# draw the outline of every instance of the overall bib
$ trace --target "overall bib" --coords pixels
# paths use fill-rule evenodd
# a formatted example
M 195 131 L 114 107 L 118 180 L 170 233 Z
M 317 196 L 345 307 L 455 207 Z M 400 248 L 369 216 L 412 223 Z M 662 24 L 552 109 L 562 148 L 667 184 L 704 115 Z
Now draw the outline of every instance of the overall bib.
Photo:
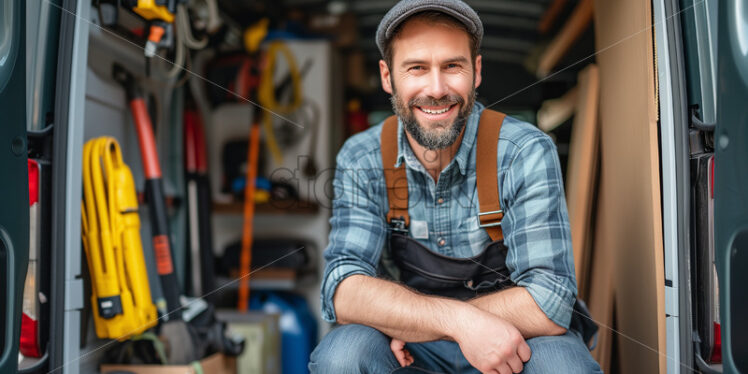
M 498 190 L 497 153 L 499 135 L 505 114 L 486 109 L 482 113 L 479 124 L 476 147 L 476 179 L 479 208 L 478 218 L 480 227 L 484 228 L 492 240 L 482 252 L 472 258 L 454 258 L 437 253 L 407 235 L 410 222 L 408 211 L 408 187 L 405 163 L 396 168 L 398 129 L 397 117 L 391 116 L 384 122 L 381 137 L 381 148 L 389 207 L 387 218 L 391 231 L 386 261 L 392 261 L 400 272 L 390 276 L 421 293 L 465 300 L 515 286 L 511 279 L 506 263 L 508 249 L 504 243 L 502 230 L 500 225 L 503 217 Z M 597 331 L 597 325 L 591 320 L 583 303 L 578 299 L 574 306 L 570 330 L 579 331 L 586 344 Z

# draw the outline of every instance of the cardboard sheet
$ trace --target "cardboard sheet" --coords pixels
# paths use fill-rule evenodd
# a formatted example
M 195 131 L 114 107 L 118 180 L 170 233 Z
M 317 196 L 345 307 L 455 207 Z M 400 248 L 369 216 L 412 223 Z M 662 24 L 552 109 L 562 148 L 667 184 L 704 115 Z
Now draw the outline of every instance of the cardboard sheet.
M 597 172 L 599 154 L 598 149 L 598 118 L 599 84 L 598 68 L 594 65 L 590 65 L 579 73 L 578 84 L 575 89 L 577 93 L 574 117 L 573 121 L 567 172 L 566 194 L 572 239 L 572 244 L 579 298 L 585 299 L 587 295 L 590 243 L 589 243 L 593 202 Z
M 590 270 L 590 280 L 587 299 L 591 317 L 599 325 L 597 346 L 591 353 L 606 374 L 611 372 L 611 353 L 614 327 L 613 314 L 615 291 L 613 280 L 617 269 L 614 265 L 614 245 L 616 216 L 615 212 L 609 205 L 614 200 L 607 196 L 610 190 L 606 185 L 610 178 L 603 179 L 601 175 L 601 181 L 598 187 L 599 188 L 594 241 L 592 256 L 592 264 Z
M 600 196 L 598 200 L 594 263 L 602 262 L 614 272 L 600 275 L 603 269 L 594 268 L 591 283 L 591 309 L 608 316 L 593 313 L 593 317 L 602 321 L 609 317 L 608 307 L 615 304 L 618 351 L 621 373 L 665 373 L 666 353 L 665 341 L 664 270 L 657 122 L 651 4 L 646 0 L 596 0 L 595 5 L 596 58 L 600 73 L 600 145 L 601 155 Z M 607 293 L 594 289 L 605 285 L 607 277 L 612 277 L 612 286 Z
M 227 357 L 220 353 L 216 353 L 199 361 L 200 371 L 196 370 L 195 364 L 187 365 L 102 365 L 100 369 L 102 374 L 128 373 L 135 374 L 196 374 L 200 373 L 231 374 L 236 374 L 236 359 L 232 357 Z

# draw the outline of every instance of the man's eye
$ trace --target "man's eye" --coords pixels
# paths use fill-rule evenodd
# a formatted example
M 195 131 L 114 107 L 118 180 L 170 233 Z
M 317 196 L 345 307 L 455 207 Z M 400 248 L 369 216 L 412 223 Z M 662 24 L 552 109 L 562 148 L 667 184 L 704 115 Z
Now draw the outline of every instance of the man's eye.
M 413 66 L 408 69 L 412 71 L 417 70 L 415 71 L 419 70 L 423 70 L 423 67 L 421 66 Z
M 452 63 L 447 65 L 447 69 L 455 69 L 460 67 L 460 65 L 458 64 Z

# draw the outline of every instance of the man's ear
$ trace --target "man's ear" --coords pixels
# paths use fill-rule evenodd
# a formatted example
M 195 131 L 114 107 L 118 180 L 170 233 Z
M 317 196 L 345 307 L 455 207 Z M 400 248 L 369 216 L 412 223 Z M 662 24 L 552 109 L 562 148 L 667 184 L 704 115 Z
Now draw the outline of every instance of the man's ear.
M 475 66 L 475 88 L 479 87 L 482 80 L 481 72 L 482 66 L 482 56 L 477 54 L 476 58 L 474 66 Z
M 390 70 L 385 61 L 380 59 L 379 63 L 380 75 L 381 82 L 383 90 L 387 93 L 391 95 L 392 93 L 392 89 L 390 77 Z

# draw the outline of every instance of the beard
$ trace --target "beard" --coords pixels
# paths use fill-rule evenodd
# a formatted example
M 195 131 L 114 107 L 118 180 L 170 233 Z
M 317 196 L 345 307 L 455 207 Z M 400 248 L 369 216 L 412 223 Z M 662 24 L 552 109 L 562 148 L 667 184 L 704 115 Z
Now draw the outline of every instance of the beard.
M 392 81 L 393 92 L 391 99 L 393 110 L 401 120 L 405 129 L 418 144 L 429 150 L 439 150 L 444 149 L 454 144 L 465 126 L 474 104 L 476 96 L 475 84 L 468 95 L 467 101 L 457 94 L 448 94 L 438 99 L 430 97 L 415 97 L 405 104 L 398 94 Z M 412 108 L 416 106 L 444 106 L 447 105 L 459 105 L 459 111 L 457 117 L 453 120 L 436 121 L 430 128 L 419 123 Z

